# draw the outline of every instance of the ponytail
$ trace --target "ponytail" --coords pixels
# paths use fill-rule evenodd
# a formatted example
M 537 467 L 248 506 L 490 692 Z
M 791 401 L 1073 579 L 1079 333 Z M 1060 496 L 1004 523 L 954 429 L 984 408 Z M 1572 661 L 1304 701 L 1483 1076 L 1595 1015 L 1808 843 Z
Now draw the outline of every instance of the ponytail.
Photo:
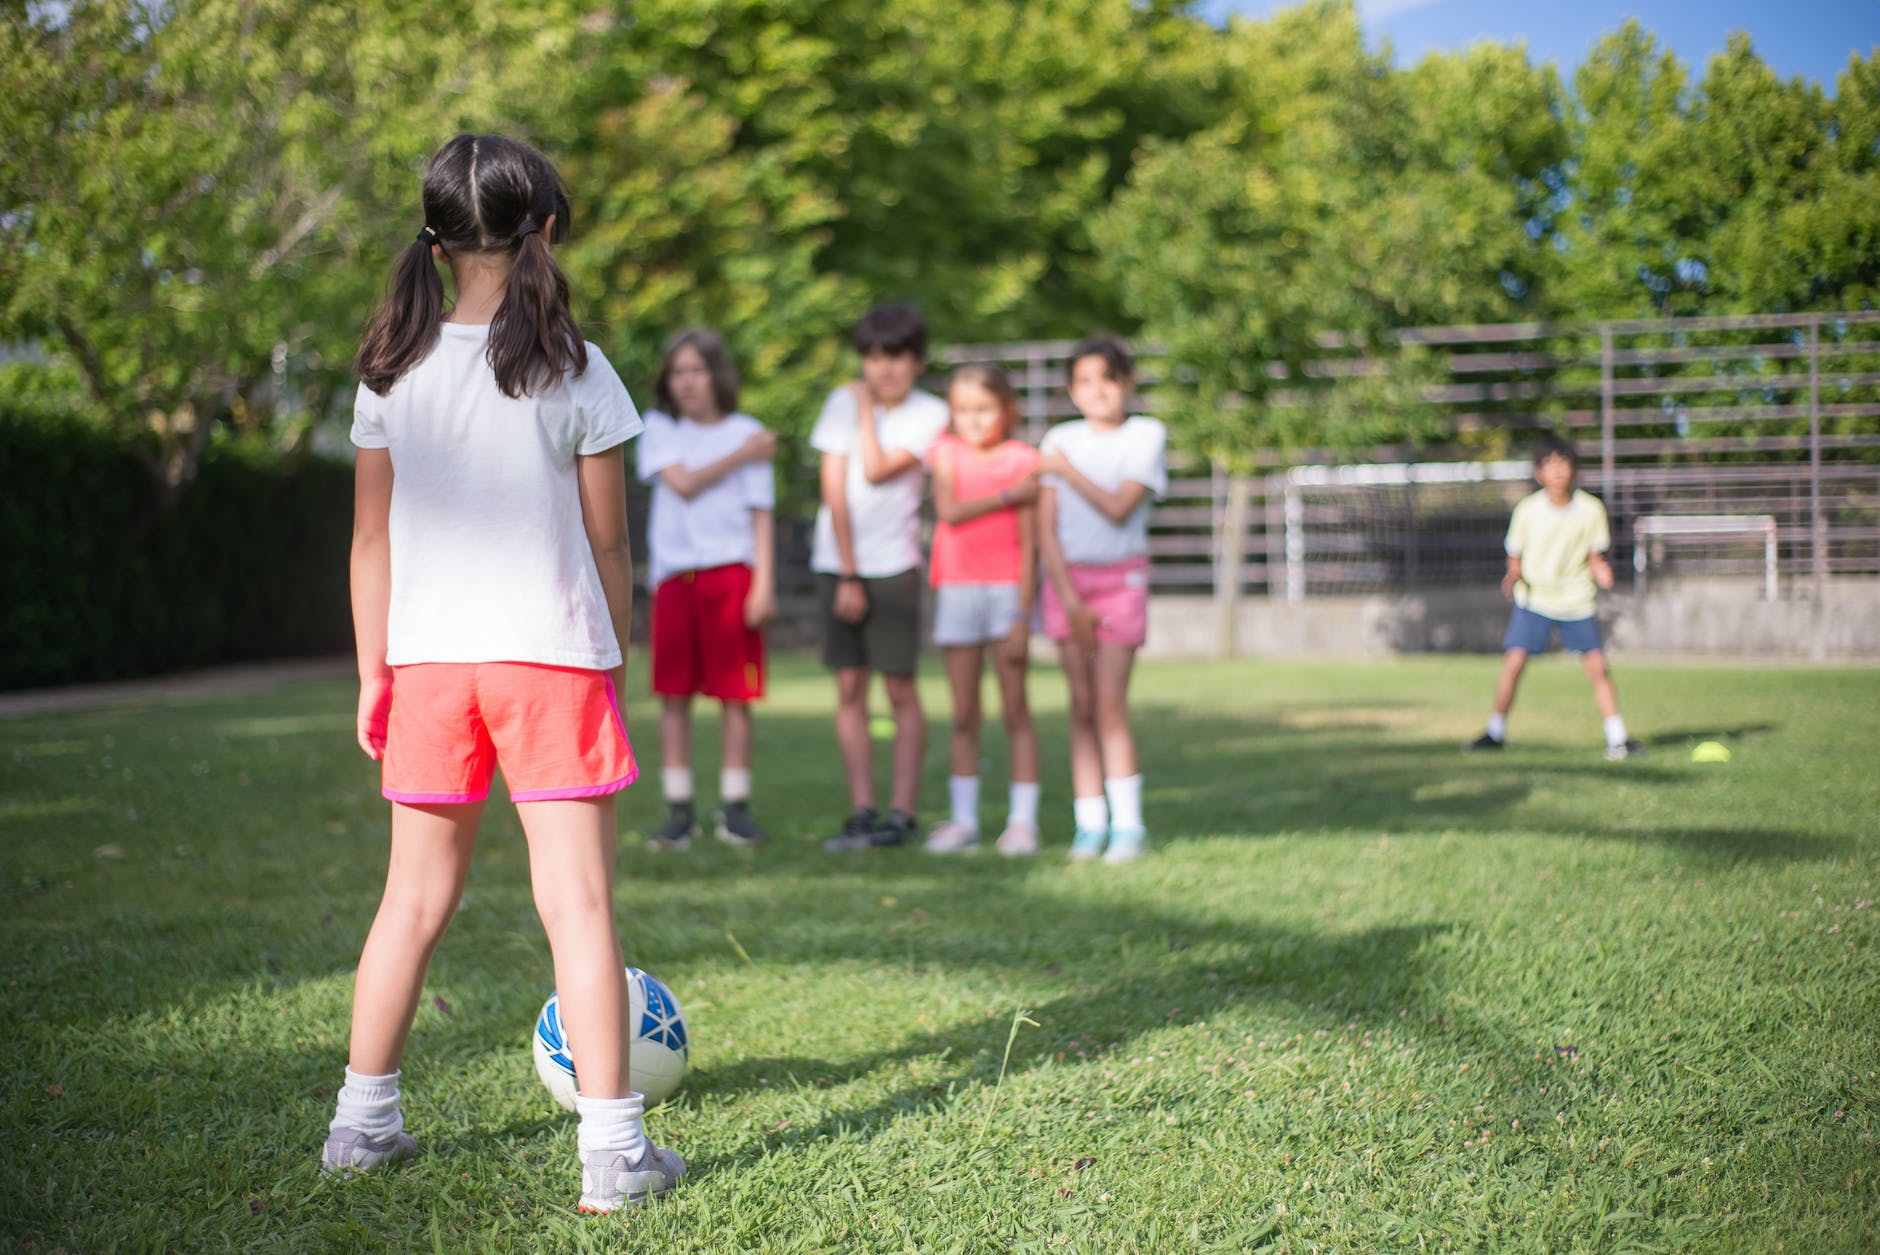
M 566 375 L 583 373 L 587 365 L 586 345 L 570 311 L 569 281 L 554 260 L 534 218 L 526 218 L 518 231 L 521 239 L 502 302 L 492 320 L 487 357 L 499 388 L 506 396 L 515 397 L 554 385 Z
M 367 324 L 355 362 L 355 372 L 360 381 L 377 394 L 384 396 L 404 373 L 425 356 L 435 339 L 444 312 L 445 290 L 430 251 L 437 237 L 427 226 L 402 255 L 388 291 Z

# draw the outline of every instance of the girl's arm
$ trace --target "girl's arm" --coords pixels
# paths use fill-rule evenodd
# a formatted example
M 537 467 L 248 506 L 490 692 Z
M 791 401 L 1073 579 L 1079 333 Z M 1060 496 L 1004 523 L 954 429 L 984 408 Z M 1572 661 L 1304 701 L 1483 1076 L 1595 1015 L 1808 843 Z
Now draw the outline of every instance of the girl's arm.
M 1501 583 L 1501 590 L 1505 598 L 1513 599 L 1515 586 L 1522 580 L 1520 556 L 1510 554 L 1507 558 L 1506 570 Z
M 597 454 L 577 458 L 577 475 L 583 522 L 623 660 L 614 672 L 616 696 L 624 695 L 626 686 L 626 660 L 631 628 L 633 566 L 630 552 L 626 505 L 626 480 L 622 445 Z
M 1017 508 L 1020 554 L 1020 570 L 1018 590 L 1018 614 L 1007 634 L 1005 645 L 1012 658 L 1024 659 L 1029 650 L 1030 625 L 1037 583 L 1037 511 L 1032 505 Z
M 1096 646 L 1095 631 L 1098 618 L 1082 602 L 1070 577 L 1069 568 L 1057 536 L 1057 510 L 1056 489 L 1044 485 L 1041 489 L 1037 507 L 1036 532 L 1039 552 L 1046 576 L 1051 582 L 1065 611 L 1075 640 L 1085 650 L 1093 652 Z
M 774 455 L 776 444 L 775 434 L 766 430 L 753 433 L 736 450 L 700 468 L 690 469 L 679 466 L 668 467 L 658 473 L 659 480 L 683 499 L 689 500 L 723 480 L 727 475 L 748 464 L 767 460 Z
M 390 454 L 387 449 L 359 449 L 355 469 L 355 513 L 350 560 L 351 597 L 361 691 L 358 705 L 356 734 L 360 746 L 370 759 L 383 758 L 391 696 L 392 672 L 386 661 L 390 594 L 389 514 L 394 476 Z
M 952 479 L 952 466 L 947 458 L 936 458 L 933 468 L 934 496 L 936 515 L 941 521 L 954 526 L 966 523 L 1007 508 L 1026 506 L 1036 501 L 1038 492 L 1036 472 L 1032 473 L 1011 488 L 997 493 L 961 501 L 954 495 Z
M 745 625 L 753 631 L 762 627 L 775 615 L 776 606 L 774 570 L 773 515 L 772 510 L 755 508 L 750 511 L 754 546 L 754 557 L 752 583 L 744 605 L 743 613 Z
M 1111 522 L 1121 526 L 1150 492 L 1146 485 L 1133 480 L 1126 480 L 1114 491 L 1104 490 L 1079 471 L 1061 452 L 1055 451 L 1045 455 L 1043 471 L 1061 478 Z
M 905 472 L 919 464 L 919 457 L 907 449 L 884 450 L 879 443 L 872 397 L 865 383 L 858 381 L 850 385 L 857 408 L 858 449 L 865 478 L 871 484 L 880 484 Z

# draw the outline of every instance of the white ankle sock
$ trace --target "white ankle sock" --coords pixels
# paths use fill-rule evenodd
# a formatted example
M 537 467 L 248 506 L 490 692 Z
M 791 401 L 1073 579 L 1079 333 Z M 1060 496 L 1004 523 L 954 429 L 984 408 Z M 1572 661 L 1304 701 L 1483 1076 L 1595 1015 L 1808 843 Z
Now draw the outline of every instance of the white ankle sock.
M 1040 782 L 1012 782 L 1009 789 L 1009 801 L 1008 826 L 1036 827 L 1041 790 Z
M 1491 713 L 1488 719 L 1486 727 L 1487 734 L 1492 738 L 1498 741 L 1505 740 L 1506 722 L 1506 715 L 1499 713 Z
M 950 776 L 948 783 L 952 823 L 978 831 L 979 778 L 975 776 Z
M 1109 805 L 1112 831 L 1140 829 L 1144 826 L 1141 807 L 1142 775 L 1138 774 L 1128 777 L 1105 779 L 1105 789 Z
M 1094 833 L 1107 833 L 1109 825 L 1109 809 L 1107 799 L 1101 796 L 1073 798 L 1074 823 L 1078 831 Z
M 329 1130 L 355 1129 L 374 1141 L 383 1141 L 397 1135 L 404 1128 L 400 1106 L 399 1071 L 383 1076 L 373 1076 L 356 1073 L 349 1066 L 345 1073 L 345 1082 L 337 1094 L 336 1111 Z
M 661 770 L 662 787 L 665 799 L 669 803 L 692 802 L 694 785 L 692 770 L 688 767 L 666 767 Z
M 752 770 L 748 768 L 722 767 L 721 771 L 720 786 L 720 802 L 726 804 L 749 801 L 752 790 Z
M 1603 719 L 1604 732 L 1608 746 L 1615 747 L 1623 745 L 1627 739 L 1627 732 L 1624 720 L 1620 714 Z
M 609 1099 L 593 1098 L 577 1093 L 576 1109 L 580 1118 L 577 1141 L 579 1151 L 584 1158 L 592 1153 L 624 1153 L 629 1164 L 637 1163 L 646 1153 L 647 1143 L 642 1126 L 644 1096 L 630 1091 L 625 1097 Z

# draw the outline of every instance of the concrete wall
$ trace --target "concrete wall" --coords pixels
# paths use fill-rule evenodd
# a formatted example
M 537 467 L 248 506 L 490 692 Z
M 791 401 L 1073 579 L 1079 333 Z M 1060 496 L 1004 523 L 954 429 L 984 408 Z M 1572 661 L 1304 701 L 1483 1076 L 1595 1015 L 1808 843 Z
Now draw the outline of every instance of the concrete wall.
M 1151 600 L 1148 655 L 1193 657 L 1217 654 L 1358 657 L 1410 652 L 1498 652 L 1509 609 L 1496 588 L 1436 590 L 1418 594 L 1311 598 L 1298 603 L 1250 596 L 1227 608 L 1205 597 L 1158 596 Z M 1602 596 L 1601 623 L 1613 652 L 1833 661 L 1862 660 L 1880 662 L 1880 580 L 1832 580 L 1822 603 L 1797 599 L 1763 602 L 1759 580 L 1654 581 L 1646 598 L 1623 592 Z

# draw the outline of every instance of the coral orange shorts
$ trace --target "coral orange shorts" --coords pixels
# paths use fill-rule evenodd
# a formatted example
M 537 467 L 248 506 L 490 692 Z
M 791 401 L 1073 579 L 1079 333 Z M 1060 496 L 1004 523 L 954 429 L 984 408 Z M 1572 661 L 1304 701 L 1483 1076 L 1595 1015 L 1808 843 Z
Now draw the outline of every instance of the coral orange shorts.
M 630 785 L 639 774 L 609 672 L 514 662 L 415 664 L 393 667 L 393 686 L 382 775 L 382 795 L 393 801 L 417 805 L 484 801 L 499 762 L 513 802 L 585 798 L 614 793 Z

